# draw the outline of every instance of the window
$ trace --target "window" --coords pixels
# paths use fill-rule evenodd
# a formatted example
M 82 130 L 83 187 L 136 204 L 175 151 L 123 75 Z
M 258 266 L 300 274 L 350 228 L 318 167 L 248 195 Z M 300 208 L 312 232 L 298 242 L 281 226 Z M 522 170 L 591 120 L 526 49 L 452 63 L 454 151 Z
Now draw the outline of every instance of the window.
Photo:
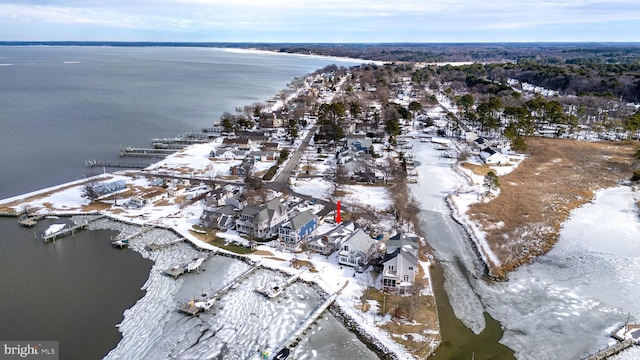
M 394 271 L 394 265 L 389 265 L 389 269 L 390 271 Z
M 396 287 L 396 280 L 394 279 L 383 279 L 383 285 L 387 287 Z
M 414 270 L 413 267 L 409 267 L 408 269 L 409 271 L 413 271 Z
M 404 282 L 409 282 L 410 280 L 409 279 L 409 275 L 405 275 L 404 278 Z

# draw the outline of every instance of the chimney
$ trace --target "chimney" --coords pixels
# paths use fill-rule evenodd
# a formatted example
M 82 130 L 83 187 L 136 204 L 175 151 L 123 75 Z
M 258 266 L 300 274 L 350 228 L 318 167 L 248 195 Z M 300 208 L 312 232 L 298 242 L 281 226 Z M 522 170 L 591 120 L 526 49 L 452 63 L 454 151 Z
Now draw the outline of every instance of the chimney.
M 340 205 L 340 201 L 337 201 L 336 219 L 336 223 L 340 224 L 341 222 Z

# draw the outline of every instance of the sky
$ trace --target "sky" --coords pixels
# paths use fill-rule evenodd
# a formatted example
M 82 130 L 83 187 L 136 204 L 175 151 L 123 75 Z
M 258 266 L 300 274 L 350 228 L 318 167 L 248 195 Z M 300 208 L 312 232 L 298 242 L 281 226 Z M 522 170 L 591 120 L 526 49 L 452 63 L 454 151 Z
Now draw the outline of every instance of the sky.
M 640 42 L 640 0 L 349 0 L 0 0 L 0 41 L 178 41 L 201 42 L 317 42 L 340 43 L 422 42 Z

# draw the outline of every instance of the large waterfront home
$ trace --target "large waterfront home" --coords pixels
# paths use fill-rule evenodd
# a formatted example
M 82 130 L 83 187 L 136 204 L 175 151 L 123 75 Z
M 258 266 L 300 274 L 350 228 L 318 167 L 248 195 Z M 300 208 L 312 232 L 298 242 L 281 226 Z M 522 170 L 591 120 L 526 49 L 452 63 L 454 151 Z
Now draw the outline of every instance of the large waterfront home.
M 297 249 L 301 244 L 304 241 L 315 234 L 318 222 L 318 218 L 311 210 L 307 210 L 298 214 L 291 219 L 280 226 L 279 231 L 279 240 L 283 243 L 285 247 L 291 250 Z
M 383 261 L 383 274 L 382 283 L 384 291 L 401 294 L 410 294 L 415 280 L 415 276 L 418 272 L 418 237 L 403 233 L 399 233 L 387 240 L 385 255 Z
M 279 198 L 274 198 L 262 206 L 245 206 L 242 210 L 239 217 L 236 221 L 236 230 L 241 233 L 244 233 L 257 238 L 265 238 L 269 236 L 277 234 L 278 225 L 287 220 L 287 209 L 282 203 Z

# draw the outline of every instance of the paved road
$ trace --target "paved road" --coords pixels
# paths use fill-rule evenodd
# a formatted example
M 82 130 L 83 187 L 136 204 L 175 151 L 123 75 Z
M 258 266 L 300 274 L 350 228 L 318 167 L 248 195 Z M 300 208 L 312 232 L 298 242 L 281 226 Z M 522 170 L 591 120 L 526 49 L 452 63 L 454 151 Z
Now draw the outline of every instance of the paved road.
M 299 147 L 291 154 L 289 159 L 282 170 L 273 181 L 264 183 L 264 187 L 269 189 L 296 196 L 305 200 L 314 200 L 319 204 L 323 205 L 323 209 L 317 214 L 320 216 L 325 216 L 336 208 L 335 204 L 332 203 L 325 200 L 306 195 L 300 194 L 293 191 L 289 185 L 289 180 L 291 177 L 295 168 L 299 163 L 311 139 L 317 130 L 317 126 L 314 126 L 308 133 L 306 137 L 302 141 Z

